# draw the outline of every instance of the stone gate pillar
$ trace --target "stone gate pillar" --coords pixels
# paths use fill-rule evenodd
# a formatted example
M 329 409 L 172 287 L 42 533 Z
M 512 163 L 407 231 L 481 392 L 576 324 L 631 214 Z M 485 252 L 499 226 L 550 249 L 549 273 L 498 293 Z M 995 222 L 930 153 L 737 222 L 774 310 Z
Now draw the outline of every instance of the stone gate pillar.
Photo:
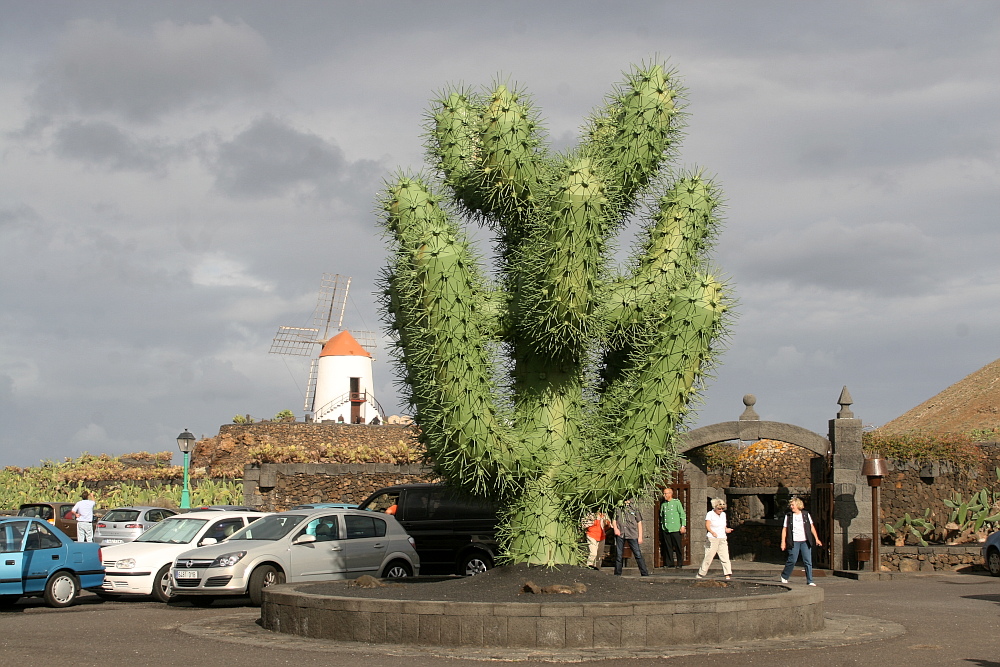
M 861 472 L 864 459 L 862 444 L 862 421 L 856 418 L 850 408 L 852 400 L 845 385 L 838 402 L 841 407 L 836 419 L 829 420 L 829 438 L 832 454 L 832 477 L 834 500 L 834 511 L 835 569 L 850 569 L 850 563 L 854 560 L 852 540 L 860 534 L 871 535 L 871 501 L 867 479 Z

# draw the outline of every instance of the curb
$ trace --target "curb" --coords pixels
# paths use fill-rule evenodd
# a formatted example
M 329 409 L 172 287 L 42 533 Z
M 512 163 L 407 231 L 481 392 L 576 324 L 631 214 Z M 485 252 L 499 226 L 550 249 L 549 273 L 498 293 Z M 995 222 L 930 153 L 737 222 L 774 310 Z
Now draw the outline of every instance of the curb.
M 557 650 L 500 648 L 482 649 L 467 647 L 451 648 L 359 643 L 307 638 L 267 631 L 258 625 L 259 612 L 255 610 L 204 619 L 178 628 L 181 632 L 204 639 L 264 647 L 272 649 L 302 650 L 325 653 L 375 653 L 394 656 L 460 658 L 475 660 L 518 662 L 532 660 L 542 660 L 550 662 L 578 662 L 622 658 L 665 658 L 681 656 L 740 653 L 764 650 L 796 650 L 835 647 L 884 640 L 905 634 L 905 627 L 897 623 L 865 616 L 842 614 L 825 614 L 825 629 L 803 635 L 737 642 L 722 646 L 717 644 L 635 649 L 561 649 Z

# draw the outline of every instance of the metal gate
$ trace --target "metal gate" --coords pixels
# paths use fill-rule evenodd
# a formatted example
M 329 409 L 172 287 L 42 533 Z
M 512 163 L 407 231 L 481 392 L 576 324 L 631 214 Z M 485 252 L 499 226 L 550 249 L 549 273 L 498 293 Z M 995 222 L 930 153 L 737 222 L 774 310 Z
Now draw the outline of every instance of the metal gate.
M 813 484 L 811 498 L 811 515 L 818 535 L 823 546 L 814 548 L 813 553 L 813 563 L 816 568 L 827 569 L 833 569 L 834 557 L 834 507 L 833 484 L 827 483 Z
M 680 500 L 685 511 L 688 529 L 682 536 L 682 543 L 683 565 L 691 565 L 690 529 L 691 525 L 691 505 L 690 500 L 691 492 L 690 485 L 685 478 L 683 471 L 678 470 L 674 473 L 673 478 L 669 483 L 665 482 L 664 486 L 659 487 L 660 493 L 654 507 L 655 515 L 652 522 L 654 529 L 653 534 L 655 545 L 653 566 L 657 568 L 663 567 L 666 561 L 664 557 L 660 523 L 660 508 L 663 503 L 662 494 L 662 489 L 668 486 L 673 489 L 675 498 Z

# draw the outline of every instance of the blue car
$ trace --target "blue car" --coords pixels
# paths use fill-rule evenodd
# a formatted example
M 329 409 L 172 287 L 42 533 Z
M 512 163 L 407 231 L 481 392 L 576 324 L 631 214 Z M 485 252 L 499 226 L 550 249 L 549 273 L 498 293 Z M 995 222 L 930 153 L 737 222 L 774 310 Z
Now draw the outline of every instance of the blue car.
M 105 573 L 101 558 L 101 547 L 95 543 L 76 543 L 63 532 L 46 521 L 36 518 L 19 516 L 0 519 L 0 605 L 11 605 L 23 596 L 42 596 L 50 607 L 65 607 L 71 605 L 82 589 L 101 590 Z

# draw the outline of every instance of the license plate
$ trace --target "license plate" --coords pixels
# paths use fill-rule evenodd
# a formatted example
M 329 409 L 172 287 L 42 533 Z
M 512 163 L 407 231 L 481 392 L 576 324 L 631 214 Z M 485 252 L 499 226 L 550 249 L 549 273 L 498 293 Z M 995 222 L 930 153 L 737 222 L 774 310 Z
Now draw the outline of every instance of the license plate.
M 124 542 L 123 540 L 119 539 L 105 539 L 103 544 L 120 544 Z
M 199 578 L 199 572 L 196 570 L 176 570 L 174 574 L 175 578 L 180 579 L 195 579 Z

